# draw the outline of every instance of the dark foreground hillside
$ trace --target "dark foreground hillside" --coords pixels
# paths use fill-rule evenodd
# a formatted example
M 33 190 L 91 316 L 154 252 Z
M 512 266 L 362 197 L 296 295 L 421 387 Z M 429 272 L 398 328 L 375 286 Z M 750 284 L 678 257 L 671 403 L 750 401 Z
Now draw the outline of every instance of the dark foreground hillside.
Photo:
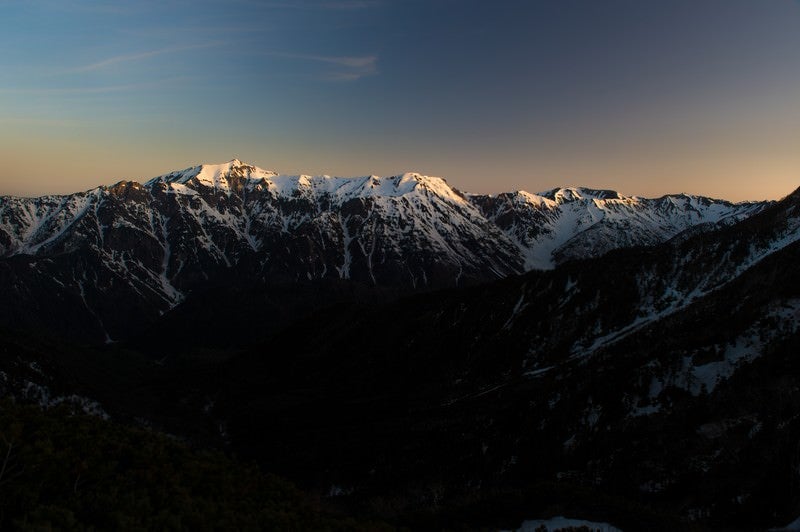
M 66 408 L 45 411 L 33 406 L 23 406 L 4 401 L 0 408 L 0 529 L 68 530 L 376 530 L 390 528 L 375 522 L 361 521 L 325 514 L 316 503 L 286 481 L 260 472 L 256 467 L 239 463 L 218 453 L 193 449 L 175 440 L 148 430 L 130 428 L 94 417 L 74 414 Z

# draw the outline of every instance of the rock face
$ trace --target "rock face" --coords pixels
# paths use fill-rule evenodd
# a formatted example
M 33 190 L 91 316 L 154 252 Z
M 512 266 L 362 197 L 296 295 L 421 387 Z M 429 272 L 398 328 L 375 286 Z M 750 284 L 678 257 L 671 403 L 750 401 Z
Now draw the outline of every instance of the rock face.
M 410 173 L 392 177 L 345 178 L 278 175 L 235 160 L 219 165 L 202 165 L 155 178 L 143 184 L 128 181 L 67 196 L 31 198 L 0 197 L 0 314 L 11 326 L 48 329 L 77 338 L 108 341 L 121 339 L 179 305 L 193 291 L 210 283 L 223 284 L 234 275 L 241 286 L 249 279 L 274 284 L 332 280 L 416 290 L 458 286 L 493 280 L 534 268 L 547 268 L 569 259 L 598 256 L 613 248 L 659 243 L 691 227 L 740 219 L 761 210 L 765 204 L 736 204 L 686 196 L 646 200 L 622 197 L 613 192 L 563 188 L 539 196 L 522 192 L 492 196 L 464 195 L 439 178 Z

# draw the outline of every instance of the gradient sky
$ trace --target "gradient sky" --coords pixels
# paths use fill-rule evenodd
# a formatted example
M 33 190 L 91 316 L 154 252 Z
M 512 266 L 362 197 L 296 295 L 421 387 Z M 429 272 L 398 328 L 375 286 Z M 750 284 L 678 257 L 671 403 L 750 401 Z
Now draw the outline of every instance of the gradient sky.
M 231 0 L 175 0 L 120 2 L 65 0 L 0 0 L 0 194 L 66 193 L 127 179 L 140 180 L 203 162 L 222 162 L 235 157 L 277 172 L 344 175 L 393 174 L 411 170 L 442 176 L 459 189 L 482 193 L 522 189 L 534 192 L 560 186 L 587 186 L 618 189 L 623 194 L 653 196 L 674 192 L 703 194 L 735 200 L 778 198 L 800 186 L 800 3 L 796 0 Z

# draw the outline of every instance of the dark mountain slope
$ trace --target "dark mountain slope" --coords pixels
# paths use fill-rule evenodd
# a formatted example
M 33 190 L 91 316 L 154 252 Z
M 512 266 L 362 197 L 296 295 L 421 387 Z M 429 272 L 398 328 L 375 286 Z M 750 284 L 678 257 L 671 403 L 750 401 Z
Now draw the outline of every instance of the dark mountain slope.
M 654 248 L 614 252 L 599 260 L 568 263 L 553 272 L 535 272 L 482 287 L 419 296 L 383 306 L 333 310 L 292 326 L 266 345 L 227 364 L 214 414 L 224 421 L 233 448 L 325 489 L 333 485 L 364 498 L 394 490 L 429 493 L 439 487 L 445 500 L 504 488 L 527 489 L 541 481 L 585 485 L 679 513 L 685 520 L 725 526 L 762 526 L 792 520 L 800 511 L 800 494 L 793 488 L 800 479 L 791 470 L 792 454 L 800 429 L 795 413 L 800 399 L 800 378 L 792 355 L 798 343 L 800 280 L 794 266 L 800 257 L 798 197 L 796 193 L 749 220 L 714 233 L 703 233 Z

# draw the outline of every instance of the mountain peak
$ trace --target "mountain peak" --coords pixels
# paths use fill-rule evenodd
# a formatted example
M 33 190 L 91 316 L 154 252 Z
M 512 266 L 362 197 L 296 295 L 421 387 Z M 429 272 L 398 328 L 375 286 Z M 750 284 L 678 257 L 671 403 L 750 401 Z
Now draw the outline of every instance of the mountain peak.
M 539 195 L 558 202 L 563 203 L 588 199 L 608 200 L 609 199 L 623 199 L 623 196 L 613 190 L 595 189 L 584 187 L 562 187 L 553 189 L 537 194 Z
M 469 203 L 465 198 L 464 194 L 449 185 L 445 179 L 441 177 L 431 176 L 424 175 L 416 172 L 407 172 L 399 176 L 398 187 L 402 184 L 406 184 L 407 192 L 418 187 L 442 198 L 461 204 L 467 204 Z
M 149 180 L 144 185 L 151 186 L 158 183 L 164 183 L 185 185 L 190 182 L 217 189 L 230 190 L 229 177 L 259 180 L 263 178 L 278 175 L 274 172 L 262 169 L 234 158 L 225 163 L 207 163 L 162 175 Z

